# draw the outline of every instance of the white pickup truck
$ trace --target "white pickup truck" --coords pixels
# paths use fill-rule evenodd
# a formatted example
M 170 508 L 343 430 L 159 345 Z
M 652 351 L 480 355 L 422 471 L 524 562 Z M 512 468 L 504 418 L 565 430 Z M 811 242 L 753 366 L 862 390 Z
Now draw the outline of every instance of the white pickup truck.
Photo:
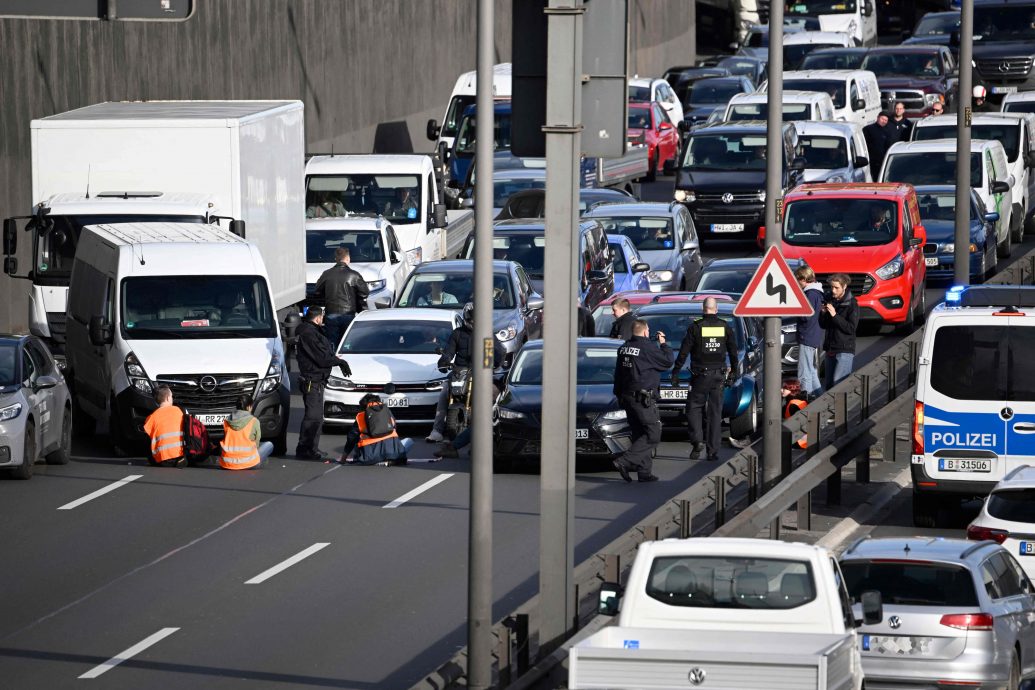
M 599 611 L 612 616 L 621 608 L 617 626 L 607 627 L 572 647 L 569 660 L 569 688 L 700 688 L 730 690 L 786 688 L 796 690 L 861 690 L 863 677 L 855 620 L 838 564 L 825 548 L 810 545 L 751 539 L 698 538 L 644 543 L 640 546 L 624 590 L 611 582 L 601 588 Z M 864 616 L 867 621 L 883 619 L 879 593 L 864 593 Z

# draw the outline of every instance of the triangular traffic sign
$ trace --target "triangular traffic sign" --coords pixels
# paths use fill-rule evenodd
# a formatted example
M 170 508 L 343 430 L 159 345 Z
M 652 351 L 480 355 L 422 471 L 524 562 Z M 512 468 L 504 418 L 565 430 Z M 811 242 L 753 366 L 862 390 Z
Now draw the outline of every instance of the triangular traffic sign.
M 771 246 L 762 261 L 734 309 L 734 314 L 738 316 L 761 317 L 812 316 L 813 310 L 788 265 L 776 246 Z

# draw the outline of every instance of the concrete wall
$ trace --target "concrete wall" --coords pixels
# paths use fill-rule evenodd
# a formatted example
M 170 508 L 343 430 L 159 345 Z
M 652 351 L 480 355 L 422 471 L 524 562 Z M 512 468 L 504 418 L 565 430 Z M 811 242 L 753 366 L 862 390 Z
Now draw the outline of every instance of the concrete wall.
M 31 204 L 29 120 L 106 100 L 173 99 L 243 99 L 296 98 L 305 101 L 308 151 L 429 151 L 423 128 L 428 118 L 440 119 L 456 76 L 475 67 L 475 0 L 195 0 L 195 13 L 187 22 L 155 22 L 0 19 L 0 44 L 4 52 L 0 72 L 0 216 L 27 213 Z M 685 62 L 691 34 L 686 0 L 631 0 L 630 71 L 637 74 L 660 73 L 667 65 Z M 0 280 L 0 332 L 26 325 L 25 281 Z M 509 60 L 511 44 L 510 0 L 496 0 L 497 60 Z M 22 240 L 19 251 L 23 271 L 28 265 L 27 243 Z

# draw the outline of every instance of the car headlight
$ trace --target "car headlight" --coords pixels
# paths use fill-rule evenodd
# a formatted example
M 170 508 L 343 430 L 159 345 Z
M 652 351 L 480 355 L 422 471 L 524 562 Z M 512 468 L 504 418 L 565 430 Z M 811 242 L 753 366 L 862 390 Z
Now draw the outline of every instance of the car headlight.
M 688 203 L 696 201 L 696 196 L 695 191 L 678 189 L 674 193 L 674 197 L 677 202 L 686 202 Z
M 356 386 L 351 380 L 334 376 L 330 376 L 327 382 L 327 388 L 332 390 L 347 391 L 355 390 Z
M 606 412 L 599 416 L 599 421 L 616 421 L 625 420 L 627 417 L 626 410 L 620 409 Z
M 902 256 L 898 255 L 886 264 L 875 271 L 878 277 L 884 280 L 890 280 L 902 275 L 904 268 L 904 262 Z
M 511 323 L 496 332 L 496 338 L 502 342 L 506 342 L 512 340 L 517 336 L 518 330 L 517 324 Z
M 279 354 L 274 354 L 265 376 L 259 384 L 257 391 L 256 397 L 267 394 L 277 389 L 281 382 L 281 368 Z
M 668 270 L 653 271 L 648 271 L 648 279 L 652 282 L 664 282 L 671 281 L 673 277 L 673 272 Z
M 825 182 L 832 183 L 843 183 L 847 181 L 843 175 L 833 175 L 827 178 Z
M 441 378 L 428 381 L 425 385 L 425 389 L 429 391 L 441 391 L 445 383 L 448 379 L 448 377 Z
M 760 190 L 757 195 L 758 201 L 764 203 L 766 200 L 766 191 L 764 190 Z
M 928 107 L 935 103 L 939 103 L 944 101 L 943 96 L 938 93 L 925 93 L 924 96 L 925 103 Z
M 422 262 L 422 248 L 417 248 L 406 251 L 406 263 L 411 267 L 415 267 Z
M 144 395 L 150 396 L 154 394 L 154 388 L 143 367 L 134 353 L 130 352 L 126 357 L 124 367 L 131 386 Z
M 497 418 L 514 420 L 526 418 L 526 414 L 522 412 L 508 409 L 503 407 L 497 407 Z
M 792 333 L 796 333 L 796 324 L 789 324 L 787 325 L 781 325 L 781 332 L 787 334 Z
M 14 403 L 14 404 L 1 408 L 0 409 L 0 422 L 7 421 L 17 418 L 24 407 L 21 403 Z
M 367 281 L 367 286 L 369 291 L 372 292 L 379 290 L 384 289 L 386 285 L 386 279 L 381 279 L 383 280 Z
M 947 243 L 942 246 L 942 251 L 946 253 L 954 253 L 955 247 L 954 243 Z

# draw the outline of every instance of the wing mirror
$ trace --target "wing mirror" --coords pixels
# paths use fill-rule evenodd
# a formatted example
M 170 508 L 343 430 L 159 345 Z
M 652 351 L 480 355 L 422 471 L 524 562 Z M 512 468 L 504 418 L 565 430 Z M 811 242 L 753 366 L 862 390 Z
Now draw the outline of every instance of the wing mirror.
M 632 273 L 640 273 L 645 272 L 650 270 L 650 266 L 648 263 L 640 262 L 632 265 Z
M 686 240 L 683 244 L 680 251 L 696 251 L 699 247 L 699 243 L 694 240 Z
M 6 218 L 3 224 L 3 254 L 8 257 L 12 256 L 16 254 L 17 244 L 17 224 L 15 218 Z
M 57 386 L 60 381 L 55 377 L 47 375 L 41 375 L 36 381 L 34 385 L 35 391 L 53 388 Z
M 984 219 L 985 221 L 994 223 L 1000 221 L 1000 214 L 997 212 L 989 212 L 984 215 Z
M 853 166 L 857 169 L 863 168 L 869 165 L 869 159 L 864 156 L 856 156 L 853 162 Z
M 1010 187 L 1008 183 L 1004 181 L 999 180 L 992 183 L 990 192 L 994 194 L 1006 193 L 1010 191 Z
M 914 226 L 913 235 L 910 241 L 910 246 L 920 246 L 926 243 L 927 239 L 926 230 L 922 225 Z
M 806 169 L 807 165 L 807 160 L 803 157 L 799 156 L 792 159 L 790 166 L 790 170 L 800 172 Z
M 866 101 L 861 98 L 856 98 L 852 103 L 852 107 L 854 111 L 861 111 L 865 110 L 866 106 Z
M 433 211 L 432 215 L 433 225 L 436 228 L 445 228 L 447 224 L 447 212 L 446 205 L 442 203 L 433 204 Z
M 391 296 L 382 296 L 375 299 L 374 302 L 375 309 L 385 309 L 390 308 L 392 304 L 392 300 Z
M 540 310 L 544 309 L 544 297 L 534 293 L 528 296 L 527 307 L 529 311 Z
M 601 585 L 599 592 L 598 606 L 597 610 L 599 614 L 613 617 L 619 613 L 621 596 L 624 590 L 619 583 L 606 582 Z
M 862 624 L 867 625 L 873 625 L 881 623 L 883 619 L 882 597 L 879 591 L 870 590 L 862 593 L 860 598 L 862 607 L 863 615 Z
M 104 316 L 95 315 L 90 318 L 88 329 L 88 333 L 91 344 L 95 346 L 101 346 L 109 344 L 113 341 L 113 336 L 111 326 Z
M 605 281 L 608 277 L 606 272 L 601 270 L 591 270 L 586 272 L 586 278 L 589 282 L 593 283 L 597 283 Z
M 400 252 L 393 250 L 390 253 L 390 260 L 392 264 L 396 264 L 401 263 L 402 259 Z
M 426 135 L 428 140 L 435 141 L 439 137 L 440 131 L 440 127 L 435 119 L 429 119 L 426 126 Z
M 460 209 L 473 209 L 475 204 L 473 197 L 465 197 L 460 202 Z

